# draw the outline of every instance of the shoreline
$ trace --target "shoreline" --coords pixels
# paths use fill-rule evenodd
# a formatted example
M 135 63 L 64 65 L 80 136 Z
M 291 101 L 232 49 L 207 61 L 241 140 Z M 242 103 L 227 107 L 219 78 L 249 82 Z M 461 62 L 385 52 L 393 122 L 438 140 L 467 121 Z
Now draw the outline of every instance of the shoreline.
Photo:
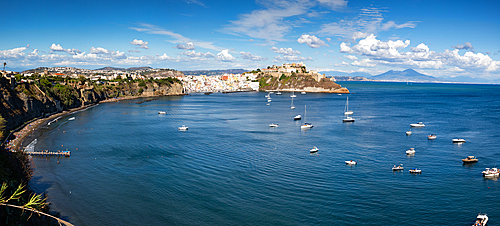
M 14 139 L 4 143 L 5 148 L 9 151 L 14 152 L 22 151 L 22 147 L 20 145 L 26 138 L 37 130 L 39 126 L 43 124 L 48 121 L 73 113 L 92 107 L 98 105 L 98 103 L 88 105 L 53 114 L 45 118 L 35 118 L 29 121 L 29 123 L 19 127 L 10 133 L 8 137 L 15 136 L 15 139 Z
M 35 118 L 18 127 L 11 132 L 2 143 L 6 150 L 13 152 L 23 151 L 21 145 L 26 138 L 32 134 L 37 130 L 39 126 L 45 123 L 66 115 L 74 113 L 92 107 L 96 106 L 101 103 L 118 102 L 122 100 L 129 100 L 141 98 L 145 98 L 167 96 L 184 96 L 189 94 L 181 94 L 164 95 L 152 96 L 130 96 L 115 98 L 110 98 L 91 104 L 61 112 L 53 114 L 47 117 L 43 118 Z M 16 137 L 11 140 L 7 140 L 14 135 Z

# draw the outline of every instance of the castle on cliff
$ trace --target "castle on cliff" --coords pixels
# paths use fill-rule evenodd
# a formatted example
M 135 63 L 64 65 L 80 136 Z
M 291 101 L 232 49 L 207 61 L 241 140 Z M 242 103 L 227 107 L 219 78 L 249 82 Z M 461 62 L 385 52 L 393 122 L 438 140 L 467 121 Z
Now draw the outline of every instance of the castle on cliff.
M 318 83 L 321 79 L 325 78 L 325 75 L 312 70 L 307 72 L 306 65 L 302 62 L 299 63 L 283 63 L 282 66 L 278 66 L 274 65 L 272 66 L 268 66 L 267 69 L 261 69 L 261 72 L 265 75 L 270 75 L 278 78 L 282 76 L 282 75 L 289 76 L 293 75 L 294 74 L 299 74 L 308 75 L 315 79 Z

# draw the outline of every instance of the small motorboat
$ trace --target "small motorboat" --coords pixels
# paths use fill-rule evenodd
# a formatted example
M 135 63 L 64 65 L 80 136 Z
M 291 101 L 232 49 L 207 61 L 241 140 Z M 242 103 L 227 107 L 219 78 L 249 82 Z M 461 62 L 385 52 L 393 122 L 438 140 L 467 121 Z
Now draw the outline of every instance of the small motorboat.
M 273 100 L 269 99 L 266 101 L 270 102 Z
M 158 111 L 158 114 L 166 114 L 166 112 L 164 111 Z
M 403 164 L 401 164 L 398 166 L 394 165 L 392 169 L 394 171 L 404 170 Z
M 463 143 L 467 142 L 463 139 L 456 138 L 451 140 L 453 141 L 451 142 L 456 143 Z
M 408 131 L 406 131 L 406 135 L 408 136 L 412 134 L 412 131 L 410 130 Z
M 310 148 L 310 153 L 315 153 L 319 151 L 319 150 L 315 145 L 311 150 Z
M 304 95 L 307 93 L 304 91 L 302 91 L 301 94 Z
M 279 127 L 279 124 L 276 124 L 273 123 L 269 124 L 269 127 Z
M 294 120 L 301 120 L 301 115 L 298 115 L 294 117 Z
M 473 163 L 478 162 L 478 159 L 474 156 L 469 156 L 466 158 L 461 160 L 465 163 Z
M 72 117 L 67 120 L 69 121 L 75 120 L 75 117 Z
M 184 125 L 180 127 L 178 127 L 178 130 L 182 130 L 183 131 L 188 130 L 189 127 L 187 127 Z
M 412 155 L 416 153 L 415 152 L 414 148 L 410 148 L 410 149 L 406 151 L 407 156 L 408 155 Z
M 410 124 L 411 127 L 425 127 L 425 125 L 421 122 L 414 124 Z
M 500 170 L 499 172 L 498 168 L 486 168 L 485 171 L 482 172 L 484 177 L 489 178 L 494 177 L 498 177 L 500 174 Z
M 277 95 L 282 95 L 282 93 L 278 91 L 276 94 Z
M 410 173 L 419 174 L 422 172 L 422 171 L 416 168 L 413 168 L 409 170 Z
M 346 161 L 344 162 L 348 165 L 355 165 L 358 163 L 355 161 L 351 160 L 350 161 Z
M 435 140 L 437 136 L 434 134 L 430 134 L 432 135 L 428 135 L 428 140 Z
M 268 105 L 270 105 L 270 103 L 265 104 Z
M 306 129 L 313 128 L 313 125 L 310 123 L 303 123 L 305 124 L 301 125 L 301 129 Z
M 478 214 L 476 222 L 471 226 L 486 226 L 487 223 L 489 218 L 488 218 L 486 214 Z

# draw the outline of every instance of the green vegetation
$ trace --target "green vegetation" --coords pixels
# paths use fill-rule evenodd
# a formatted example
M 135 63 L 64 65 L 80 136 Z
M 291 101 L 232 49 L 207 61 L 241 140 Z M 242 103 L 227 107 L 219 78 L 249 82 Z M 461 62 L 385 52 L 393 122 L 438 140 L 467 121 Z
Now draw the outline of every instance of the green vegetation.
M 270 84 L 267 84 L 266 81 L 268 78 L 269 77 L 263 77 L 259 79 L 259 86 L 262 87 L 270 86 Z
M 5 125 L 6 121 L 1 115 L 0 118 L 0 140 L 3 141 L 5 135 L 4 135 L 5 133 L 4 128 L 5 130 Z
M 280 81 L 287 78 L 288 77 L 284 74 L 283 73 L 279 79 L 279 81 Z
M 147 86 L 146 85 L 144 81 L 140 81 L 142 82 L 139 82 L 138 86 L 143 87 Z

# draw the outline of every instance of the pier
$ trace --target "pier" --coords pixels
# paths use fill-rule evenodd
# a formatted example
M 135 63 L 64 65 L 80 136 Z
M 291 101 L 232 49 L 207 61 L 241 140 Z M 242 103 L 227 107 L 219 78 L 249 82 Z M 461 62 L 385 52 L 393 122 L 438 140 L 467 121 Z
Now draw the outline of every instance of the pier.
M 52 156 L 63 157 L 70 157 L 70 151 L 60 151 L 56 152 L 42 151 L 27 151 L 26 154 L 33 156 L 37 156 L 48 157 Z

